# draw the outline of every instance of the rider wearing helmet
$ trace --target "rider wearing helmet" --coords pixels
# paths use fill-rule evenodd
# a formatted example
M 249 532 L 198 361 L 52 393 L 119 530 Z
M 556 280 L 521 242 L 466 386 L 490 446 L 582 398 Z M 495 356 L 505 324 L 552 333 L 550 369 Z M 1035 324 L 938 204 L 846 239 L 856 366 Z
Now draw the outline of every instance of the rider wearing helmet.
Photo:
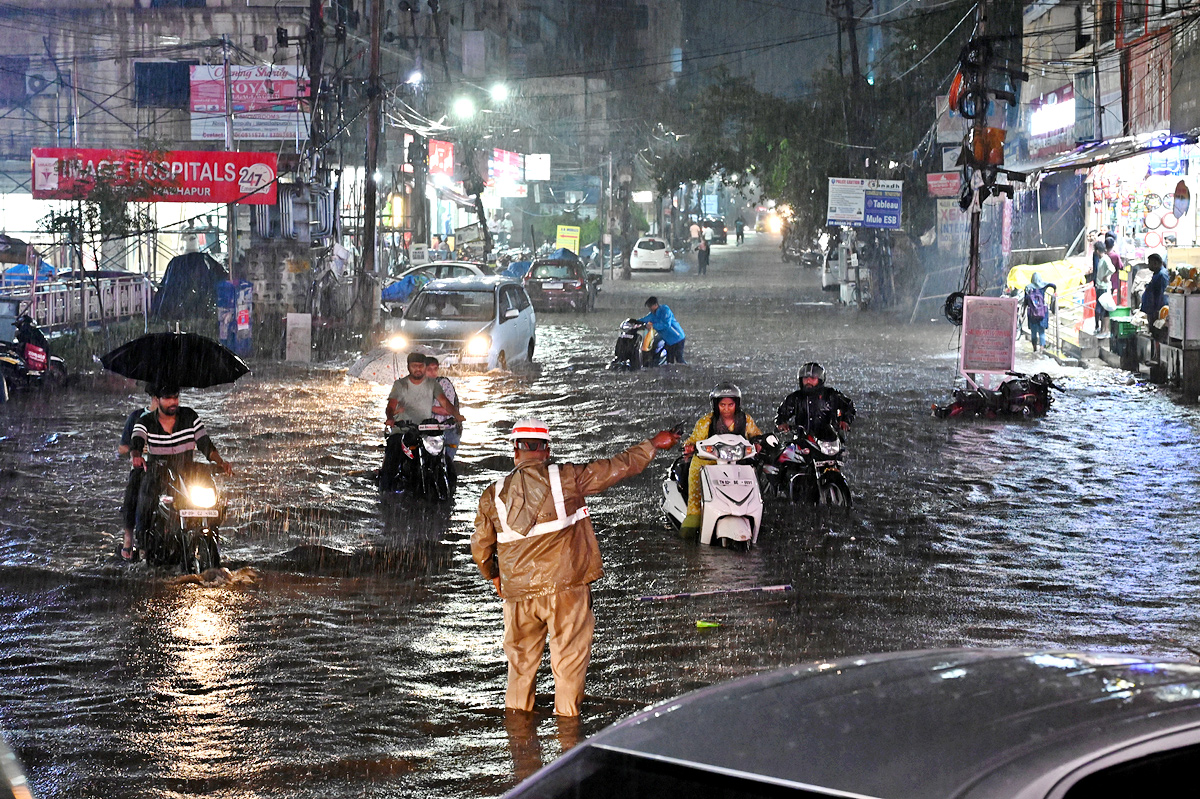
M 684 456 L 689 456 L 694 452 L 696 443 L 715 435 L 729 433 L 749 438 L 762 434 L 753 419 L 741 409 L 741 390 L 731 382 L 723 382 L 710 393 L 712 411 L 701 418 L 696 424 L 691 434 L 684 442 Z M 716 462 L 705 458 L 691 457 L 689 469 L 687 514 L 682 524 L 682 531 L 687 532 L 699 531 L 700 523 L 701 504 L 700 473 L 702 468 Z
M 787 396 L 779 407 L 776 418 L 776 429 L 785 431 L 794 429 L 807 432 L 815 436 L 830 430 L 843 431 L 848 430 L 856 415 L 853 402 L 841 393 L 825 384 L 826 371 L 818 362 L 808 362 L 801 367 L 798 374 L 799 389 Z

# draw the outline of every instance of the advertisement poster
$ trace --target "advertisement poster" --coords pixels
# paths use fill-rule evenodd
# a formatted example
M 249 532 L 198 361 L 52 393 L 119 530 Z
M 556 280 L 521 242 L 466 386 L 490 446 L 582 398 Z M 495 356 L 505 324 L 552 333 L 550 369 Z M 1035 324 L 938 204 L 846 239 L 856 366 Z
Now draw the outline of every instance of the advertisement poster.
M 454 174 L 454 147 L 452 143 L 434 139 L 428 139 L 428 171 L 430 175 L 445 175 L 453 180 Z
M 960 208 L 958 200 L 954 199 L 937 199 L 937 239 L 938 249 L 944 253 L 962 255 L 966 253 L 969 241 L 969 228 L 970 222 L 969 215 Z
M 31 153 L 33 199 L 86 199 L 99 174 L 118 181 L 146 181 L 148 192 L 136 199 L 148 202 L 192 202 L 270 205 L 276 203 L 278 166 L 276 153 L 196 151 L 173 151 L 160 154 L 161 158 L 153 160 L 147 151 L 67 148 L 34 148 Z
M 969 296 L 964 298 L 962 333 L 959 368 L 963 374 L 1000 374 L 1012 370 L 1015 362 L 1015 347 L 1017 331 L 1019 299 L 1014 297 L 991 297 Z
M 928 173 L 926 177 L 928 190 L 931 197 L 958 197 L 961 189 L 961 172 L 944 172 L 942 173 Z
M 560 248 L 567 249 L 574 253 L 578 254 L 579 250 L 580 227 L 576 226 L 557 225 L 556 248 Z
M 898 180 L 878 180 L 829 178 L 827 214 L 827 224 L 896 230 L 900 228 L 903 182 Z
M 309 86 L 306 68 L 293 66 L 257 65 L 239 65 L 230 67 L 230 91 L 232 102 L 234 138 L 244 140 L 270 140 L 307 139 L 309 128 L 307 102 Z M 196 140 L 225 140 L 226 97 L 224 65 L 198 65 L 190 67 L 190 85 L 191 139 Z

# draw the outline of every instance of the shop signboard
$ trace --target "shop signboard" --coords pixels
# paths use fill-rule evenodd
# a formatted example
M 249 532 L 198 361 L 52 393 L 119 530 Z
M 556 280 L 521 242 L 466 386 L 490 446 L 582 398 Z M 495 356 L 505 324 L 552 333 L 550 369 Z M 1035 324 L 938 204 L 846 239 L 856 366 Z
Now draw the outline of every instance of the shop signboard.
M 959 367 L 961 374 L 1002 374 L 1014 368 L 1019 302 L 1018 298 L 968 296 L 964 298 L 962 332 Z
M 950 199 L 937 199 L 937 241 L 939 250 L 946 254 L 952 255 L 965 253 L 969 239 L 969 216 L 959 206 L 958 200 Z
M 1075 141 L 1074 129 L 1076 120 L 1074 86 L 1069 83 L 1050 92 L 1041 95 L 1031 102 L 1028 120 L 1029 152 L 1032 158 L 1044 158 L 1073 148 Z
M 900 229 L 903 181 L 894 180 L 877 180 L 829 178 L 827 225 L 846 225 L 858 227 L 888 229 Z
M 488 170 L 489 178 L 496 181 L 521 182 L 524 178 L 524 172 L 522 164 L 522 156 L 518 153 L 494 148 L 488 163 Z
M 253 140 L 307 139 L 309 130 L 307 101 L 310 91 L 306 68 L 297 66 L 255 65 L 230 66 L 229 88 L 232 101 L 234 139 Z M 224 140 L 226 132 L 226 92 L 225 69 L 224 65 L 196 65 L 190 67 L 190 88 L 191 136 L 193 140 Z
M 33 148 L 32 153 L 32 190 L 34 199 L 86 200 L 99 173 L 117 180 L 144 181 L 148 193 L 136 199 L 148 202 L 178 202 L 233 203 L 272 205 L 276 203 L 278 166 L 276 154 L 252 152 L 172 151 L 163 153 L 156 159 L 147 151 L 68 148 Z
M 936 125 L 937 142 L 944 144 L 961 144 L 965 134 L 966 124 L 962 116 L 957 111 L 950 109 L 948 95 L 940 95 L 935 98 Z
M 958 197 L 961 189 L 961 174 L 957 172 L 943 172 L 941 173 L 930 173 L 926 175 L 929 197 Z
M 566 249 L 577 254 L 579 253 L 580 226 L 557 225 L 556 246 L 559 249 Z
M 445 175 L 453 180 L 454 174 L 454 147 L 452 143 L 434 139 L 428 139 L 428 171 L 430 175 Z
M 527 154 L 525 157 L 525 181 L 551 180 L 551 155 L 546 153 L 539 154 Z

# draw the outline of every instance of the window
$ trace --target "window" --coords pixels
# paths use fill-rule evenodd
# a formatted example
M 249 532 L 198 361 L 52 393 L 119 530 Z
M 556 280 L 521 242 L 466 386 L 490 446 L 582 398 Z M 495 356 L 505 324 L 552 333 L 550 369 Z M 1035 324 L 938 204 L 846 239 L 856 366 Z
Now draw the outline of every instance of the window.
M 1074 18 L 1075 38 L 1074 47 L 1075 51 L 1079 51 L 1090 44 L 1092 36 L 1084 33 L 1083 14 L 1083 10 L 1082 5 L 1077 5 L 1074 10 Z
M 1101 0 L 1099 9 L 1100 19 L 1099 23 L 1100 29 L 1099 34 L 1100 42 L 1105 43 L 1111 41 L 1115 38 L 1116 24 L 1116 0 Z
M 1180 785 L 1191 784 L 1200 765 L 1200 746 L 1192 745 L 1147 756 L 1095 772 L 1081 779 L 1066 792 L 1064 799 L 1083 799 L 1100 796 L 1132 796 L 1169 795 L 1177 793 Z
M 518 302 L 515 287 L 508 286 L 502 288 L 500 294 L 500 316 L 501 322 L 505 321 L 505 316 L 510 310 L 514 310 L 518 308 Z
M 535 266 L 530 277 L 533 279 L 551 280 L 558 279 L 575 279 L 574 271 L 567 264 L 541 264 Z
M 135 104 L 139 107 L 152 107 L 188 109 L 190 96 L 190 66 L 197 65 L 199 61 L 163 61 L 161 62 L 135 62 Z
M 666 246 L 665 242 L 651 239 L 647 239 L 640 242 L 636 245 L 638 249 L 654 251 L 657 250 L 665 250 Z
M 406 320 L 425 321 L 435 320 L 458 321 L 490 321 L 494 317 L 495 299 L 491 291 L 439 291 L 427 292 L 423 291 L 412 303 L 405 315 Z
M 11 106 L 23 104 L 26 99 L 25 77 L 30 63 L 28 58 L 0 57 L 0 106 Z
M 518 310 L 523 311 L 531 306 L 531 302 L 526 292 L 522 287 L 514 289 Z

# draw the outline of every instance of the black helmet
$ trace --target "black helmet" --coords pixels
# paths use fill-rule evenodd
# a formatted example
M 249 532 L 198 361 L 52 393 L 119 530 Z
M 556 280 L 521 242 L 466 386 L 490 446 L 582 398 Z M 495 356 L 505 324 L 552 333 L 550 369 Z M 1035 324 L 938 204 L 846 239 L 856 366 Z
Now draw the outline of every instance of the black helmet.
M 717 414 L 719 401 L 724 398 L 730 398 L 734 399 L 736 406 L 736 410 L 740 410 L 740 403 L 742 394 L 740 388 L 732 382 L 727 381 L 721 383 L 710 392 L 710 399 L 712 404 L 713 412 Z
M 815 377 L 818 382 L 818 386 L 822 386 L 825 381 L 826 373 L 824 367 L 816 362 L 807 362 L 799 370 L 797 379 L 799 384 L 803 387 L 803 379 L 807 377 Z

